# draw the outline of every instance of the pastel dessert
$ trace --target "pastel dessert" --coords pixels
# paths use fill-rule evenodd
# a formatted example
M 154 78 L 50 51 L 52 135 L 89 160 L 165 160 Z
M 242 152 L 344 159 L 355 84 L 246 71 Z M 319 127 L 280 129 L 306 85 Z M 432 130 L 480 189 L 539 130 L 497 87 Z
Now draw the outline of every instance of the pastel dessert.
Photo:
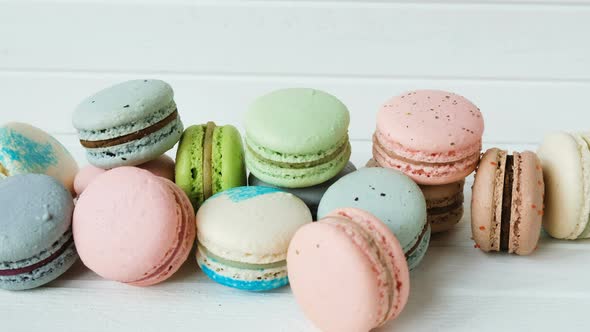
M 289 247 L 287 262 L 292 291 L 303 312 L 322 332 L 365 332 L 381 326 L 395 318 L 401 313 L 407 302 L 410 289 L 409 271 L 402 247 L 394 235 L 378 218 L 363 210 L 352 208 L 346 208 L 333 211 L 318 222 L 301 227 L 294 236 Z
M 357 171 L 349 174 L 336 181 L 325 193 L 318 208 L 318 218 L 324 218 L 337 209 L 350 207 L 365 210 L 380 219 L 396 236 L 402 247 L 411 270 L 417 267 L 424 256 L 430 243 L 431 229 L 430 225 L 427 221 L 427 212 L 425 199 L 418 185 L 401 172 L 386 168 L 362 168 Z
M 537 152 L 542 164 L 546 189 L 545 205 L 543 224 L 545 231 L 554 238 L 572 240 L 590 238 L 590 133 L 575 133 L 557 132 L 546 136 Z
M 542 221 L 544 188 L 543 173 L 540 161 L 535 153 L 529 151 L 521 152 L 514 152 L 512 156 L 503 150 L 493 148 L 486 151 L 482 158 L 476 173 L 472 196 L 471 218 L 472 234 L 477 247 L 486 252 L 495 251 L 503 251 L 520 255 L 527 255 L 533 252 L 536 248 L 540 234 Z
M 69 190 L 73 193 L 73 186 L 74 178 L 78 170 L 78 165 L 74 159 L 65 147 L 49 134 L 37 128 L 27 124 L 14 122 L 3 124 L 0 128 L 0 179 L 13 175 L 33 173 L 38 174 L 45 174 L 53 177 L 57 179 Z
M 462 180 L 476 169 L 480 155 L 484 125 L 483 118 L 478 108 L 464 97 L 449 92 L 433 90 L 417 90 L 391 99 L 382 106 L 377 115 L 377 126 L 373 139 L 373 157 L 380 166 L 400 170 L 422 185 L 436 185 L 452 183 Z
M 242 139 L 238 130 L 231 125 L 217 126 L 213 121 L 206 124 L 192 126 L 186 129 L 181 138 L 176 157 L 176 183 L 187 195 L 196 209 L 208 198 L 227 189 L 246 185 L 246 172 Z
M 136 167 L 121 167 L 105 172 L 92 181 L 78 199 L 74 213 L 73 229 L 74 237 L 82 262 L 90 269 L 105 279 L 112 280 L 135 286 L 149 286 L 162 282 L 174 274 L 186 260 L 195 241 L 195 214 L 188 198 L 173 182 Z
M 107 169 L 122 166 L 132 166 L 141 164 L 157 158 L 173 147 L 179 140 L 183 131 L 183 126 L 175 104 L 173 90 L 165 81 L 145 79 L 123 82 L 100 91 L 81 102 L 76 109 L 73 115 L 73 125 L 78 131 L 81 145 L 86 149 L 86 153 L 89 163 L 97 167 Z
M 0 210 L 2 214 L 0 221 L 0 289 L 13 290 L 24 290 L 39 287 L 52 281 L 64 273 L 75 263 L 78 258 L 72 235 L 71 223 L 74 206 L 71 193 L 55 178 L 41 174 L 15 175 L 0 181 Z
M 464 179 L 460 181 L 448 184 L 432 186 L 422 185 L 420 186 L 425 198 L 427 207 L 428 221 L 431 225 L 432 233 L 437 233 L 446 231 L 451 229 L 460 221 L 463 216 L 464 210 Z
M 279 187 L 290 188 L 300 188 L 313 186 L 327 181 L 337 175 L 346 165 L 350 158 L 351 150 L 348 136 L 349 112 L 345 105 L 335 97 L 319 90 L 304 88 L 294 88 L 275 91 L 261 97 L 252 103 L 246 115 L 246 163 L 251 173 L 262 181 Z
M 259 179 L 252 173 L 249 175 L 248 180 L 249 185 L 254 186 L 265 186 L 277 188 L 293 194 L 303 200 L 312 213 L 312 217 L 316 220 L 317 216 L 317 210 L 321 199 L 328 188 L 335 182 L 342 177 L 356 170 L 356 168 L 352 162 L 348 162 L 344 169 L 333 178 L 323 183 L 314 186 L 303 188 L 282 188 L 265 182 Z
M 460 181 L 448 184 L 438 185 L 419 185 L 422 191 L 426 200 L 428 221 L 431 224 L 432 234 L 446 231 L 454 227 L 462 218 L 464 211 L 464 187 L 465 179 Z M 381 167 L 373 158 L 367 162 L 366 167 Z
M 213 196 L 204 203 L 197 213 L 197 234 L 198 240 L 197 261 L 204 273 L 213 280 L 223 285 L 243 290 L 254 291 L 265 291 L 285 286 L 288 282 L 286 258 L 289 242 L 299 227 L 312 222 L 311 213 L 303 201 L 293 195 L 274 188 L 250 186 L 233 188 Z
M 173 159 L 166 155 L 162 155 L 156 159 L 137 166 L 139 168 L 149 171 L 153 174 L 167 179 L 174 182 L 175 163 Z M 91 165 L 86 166 L 81 168 L 77 174 L 74 181 L 74 188 L 77 195 L 81 195 L 88 185 L 97 177 L 101 174 L 105 173 L 107 170 Z

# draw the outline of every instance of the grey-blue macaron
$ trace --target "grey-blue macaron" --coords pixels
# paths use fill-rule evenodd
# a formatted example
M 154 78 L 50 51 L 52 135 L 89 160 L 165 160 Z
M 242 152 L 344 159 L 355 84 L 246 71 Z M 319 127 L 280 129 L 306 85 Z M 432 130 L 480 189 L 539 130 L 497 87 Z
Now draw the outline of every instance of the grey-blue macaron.
M 71 226 L 74 207 L 73 199 L 69 191 L 56 179 L 47 175 L 33 174 L 12 176 L 0 181 L 0 210 L 2 214 L 0 218 L 0 289 L 13 290 L 22 290 L 36 288 L 53 280 L 70 268 L 78 258 L 73 239 Z

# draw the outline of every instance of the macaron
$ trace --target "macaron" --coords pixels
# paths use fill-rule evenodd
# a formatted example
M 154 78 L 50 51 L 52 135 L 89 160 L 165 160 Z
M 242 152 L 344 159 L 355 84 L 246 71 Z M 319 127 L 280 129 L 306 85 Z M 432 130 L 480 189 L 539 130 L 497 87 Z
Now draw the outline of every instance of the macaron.
M 233 188 L 213 196 L 204 203 L 197 213 L 197 234 L 198 240 L 197 261 L 204 273 L 213 280 L 223 285 L 243 290 L 254 291 L 265 291 L 288 285 L 286 256 L 290 240 L 299 227 L 312 222 L 311 214 L 305 203 L 295 196 L 275 188 L 251 186 Z
M 242 139 L 238 130 L 231 125 L 217 126 L 213 121 L 206 124 L 191 126 L 184 131 L 176 155 L 176 183 L 187 195 L 196 209 L 208 198 L 217 193 L 232 188 L 246 185 L 246 172 Z
M 448 184 L 432 186 L 424 185 L 420 186 L 425 198 L 427 207 L 428 221 L 431 225 L 432 233 L 437 233 L 446 231 L 451 229 L 460 221 L 463 216 L 464 210 L 464 179 L 460 181 Z
M 402 247 L 394 235 L 378 218 L 363 210 L 352 208 L 334 210 L 316 223 L 306 225 L 300 228 L 292 239 L 287 256 L 288 271 L 292 291 L 298 303 L 307 317 L 321 330 L 327 332 L 365 332 L 381 326 L 400 315 L 407 302 L 410 288 L 409 270 Z
M 450 92 L 431 90 L 418 90 L 395 97 L 386 102 L 378 111 L 376 132 L 373 137 L 373 157 L 380 166 L 400 170 L 422 185 L 436 185 L 452 183 L 463 179 L 475 170 L 480 156 L 484 126 L 483 118 L 478 108 L 466 98 Z
M 137 166 L 139 168 L 149 171 L 153 174 L 167 179 L 174 182 L 175 163 L 173 159 L 166 155 L 162 155 L 156 159 Z M 108 171 L 92 165 L 87 165 L 81 168 L 77 174 L 74 181 L 74 188 L 77 195 L 80 195 L 93 180 L 99 175 Z
M 316 220 L 318 206 L 321 199 L 328 188 L 335 182 L 342 177 L 356 170 L 356 168 L 352 162 L 348 162 L 344 169 L 334 177 L 326 182 L 314 186 L 303 188 L 282 188 L 265 182 L 259 179 L 252 173 L 249 175 L 248 180 L 249 185 L 254 186 L 267 186 L 277 188 L 293 194 L 303 200 L 312 213 L 312 217 Z
M 334 96 L 318 90 L 306 88 L 293 88 L 274 91 L 255 100 L 247 111 L 245 123 L 246 131 L 246 164 L 251 173 L 262 181 L 279 187 L 292 188 L 310 187 L 327 181 L 337 175 L 346 165 L 350 158 L 351 150 L 348 136 L 349 112 L 346 106 Z
M 73 115 L 73 126 L 77 129 L 81 145 L 86 149 L 86 153 L 89 163 L 97 167 L 108 169 L 121 166 L 134 166 L 155 159 L 169 150 L 177 143 L 183 131 L 183 126 L 175 104 L 173 90 L 165 81 L 145 79 L 128 81 L 106 88 L 87 98 L 78 105 Z
M 454 227 L 462 218 L 464 211 L 464 193 L 463 195 L 465 179 L 453 183 L 440 185 L 421 185 L 419 186 L 423 193 L 426 201 L 427 209 L 427 217 L 428 221 L 431 225 L 432 233 L 437 233 L 446 231 Z M 366 167 L 381 167 L 373 158 L 367 162 Z
M 24 174 L 12 176 L 0 181 L 0 209 L 3 215 L 0 219 L 0 289 L 13 290 L 24 290 L 39 287 L 52 281 L 61 275 L 73 265 L 78 258 L 72 235 L 71 223 L 74 206 L 71 194 L 57 179 L 43 174 Z
M 63 145 L 50 135 L 42 130 L 27 124 L 12 122 L 0 126 L 0 179 L 13 175 L 33 173 L 38 174 L 44 174 L 55 177 L 69 190 L 73 193 L 73 186 L 74 178 L 78 170 L 78 166 L 75 160 Z
M 486 151 L 482 158 L 476 173 L 472 196 L 471 217 L 472 234 L 477 247 L 486 252 L 497 251 L 527 255 L 535 250 L 539 239 L 542 221 L 544 188 L 543 173 L 540 161 L 536 154 L 530 151 L 515 152 L 511 156 L 506 151 L 495 148 Z
M 431 229 L 430 225 L 427 221 L 427 210 L 424 196 L 417 184 L 401 172 L 386 168 L 362 168 L 357 171 L 349 174 L 336 181 L 325 193 L 318 208 L 318 218 L 324 218 L 336 209 L 350 207 L 365 210 L 378 218 L 395 234 L 401 245 L 408 261 L 409 268 L 412 270 L 418 266 L 426 252 L 430 241 Z
M 543 221 L 543 226 L 546 232 L 554 238 L 572 240 L 590 238 L 590 133 L 576 133 L 556 132 L 546 136 L 537 152 L 540 159 L 543 170 L 546 189 L 545 206 Z
M 166 280 L 176 272 L 187 258 L 195 240 L 195 214 L 188 198 L 173 182 L 136 167 L 119 167 L 101 174 L 90 184 L 78 199 L 74 213 L 73 229 L 74 237 L 82 262 L 90 269 L 105 279 L 112 280 L 135 286 L 150 286 Z

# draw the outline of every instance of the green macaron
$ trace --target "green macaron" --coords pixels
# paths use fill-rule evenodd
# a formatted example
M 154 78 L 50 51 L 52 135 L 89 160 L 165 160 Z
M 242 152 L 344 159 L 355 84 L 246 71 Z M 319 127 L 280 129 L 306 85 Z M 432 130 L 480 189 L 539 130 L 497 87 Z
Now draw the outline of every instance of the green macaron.
M 305 88 L 293 88 L 275 91 L 261 97 L 253 102 L 246 115 L 246 163 L 251 173 L 261 180 L 273 185 L 289 188 L 299 188 L 312 186 L 325 182 L 339 173 L 349 161 L 351 150 L 348 136 L 349 112 L 346 106 L 334 96 L 318 90 Z
M 196 210 L 207 199 L 215 194 L 234 187 L 246 185 L 246 171 L 244 159 L 244 153 L 241 135 L 235 127 L 229 125 L 217 126 L 212 121 L 206 124 L 191 126 L 185 130 L 181 138 L 176 157 L 175 182 L 189 197 Z

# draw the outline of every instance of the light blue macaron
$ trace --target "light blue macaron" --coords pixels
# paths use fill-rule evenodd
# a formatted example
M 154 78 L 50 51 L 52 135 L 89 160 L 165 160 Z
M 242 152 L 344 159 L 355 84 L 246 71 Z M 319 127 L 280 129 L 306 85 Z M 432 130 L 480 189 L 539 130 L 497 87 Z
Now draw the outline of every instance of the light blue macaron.
M 314 186 L 302 188 L 284 188 L 273 185 L 263 181 L 256 177 L 254 174 L 250 173 L 248 180 L 248 184 L 251 186 L 264 186 L 278 188 L 282 190 L 293 194 L 303 200 L 310 210 L 314 219 L 317 217 L 317 210 L 321 199 L 328 188 L 339 179 L 348 174 L 355 171 L 356 168 L 352 162 L 348 162 L 344 169 L 337 175 L 333 178 L 323 183 Z
M 371 213 L 380 219 L 388 226 L 398 239 L 406 255 L 410 269 L 414 269 L 420 262 L 425 254 L 429 244 L 431 231 L 430 226 L 427 222 L 427 212 L 425 199 L 418 185 L 401 172 L 395 170 L 383 168 L 363 168 L 340 179 L 327 190 L 320 203 L 318 210 L 318 218 L 324 217 L 337 208 L 351 207 L 359 208 Z
M 81 102 L 76 109 L 73 115 L 73 125 L 78 131 L 81 144 L 86 148 L 88 162 L 95 166 L 107 169 L 122 166 L 132 166 L 141 164 L 159 157 L 174 146 L 179 140 L 183 131 L 183 126 L 175 104 L 173 90 L 165 81 L 148 79 L 123 82 L 100 91 Z
M 289 243 L 296 231 L 305 224 L 312 222 L 311 214 L 305 203 L 292 194 L 270 187 L 252 186 L 250 187 L 236 187 L 212 196 L 201 206 L 197 214 L 197 235 L 198 239 L 197 262 L 205 274 L 213 280 L 223 285 L 239 289 L 253 291 L 265 291 L 288 285 L 286 258 Z
M 71 225 L 74 206 L 72 197 L 69 191 L 54 178 L 46 175 L 27 174 L 13 176 L 0 181 L 0 210 L 2 214 L 0 221 L 0 288 L 8 290 L 24 290 L 38 287 L 52 281 L 71 267 L 78 258 L 73 239 Z

